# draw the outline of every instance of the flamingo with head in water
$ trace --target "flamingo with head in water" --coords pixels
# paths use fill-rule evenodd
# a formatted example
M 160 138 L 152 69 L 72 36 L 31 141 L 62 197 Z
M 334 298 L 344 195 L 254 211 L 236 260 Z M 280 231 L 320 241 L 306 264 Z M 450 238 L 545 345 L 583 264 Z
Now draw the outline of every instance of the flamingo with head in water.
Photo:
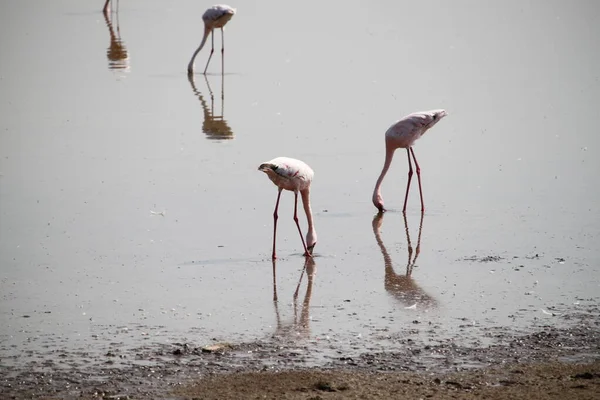
M 418 112 L 407 115 L 392 125 L 385 133 L 386 152 L 384 165 L 373 192 L 372 200 L 374 205 L 381 212 L 385 211 L 383 200 L 380 189 L 383 180 L 391 164 L 395 150 L 399 148 L 405 148 L 407 152 L 409 168 L 407 185 L 403 209 L 404 213 L 406 210 L 408 195 L 413 172 L 411 160 L 411 154 L 415 163 L 418 180 L 421 203 L 421 212 L 425 211 L 422 191 L 420 173 L 420 168 L 412 148 L 415 141 L 447 115 L 446 111 L 442 109 Z
M 258 168 L 258 170 L 266 173 L 269 178 L 278 188 L 278 194 L 275 208 L 273 216 L 274 220 L 273 242 L 272 259 L 276 259 L 276 238 L 278 214 L 278 208 L 281 194 L 284 189 L 290 191 L 294 192 L 295 197 L 294 214 L 293 218 L 298 229 L 302 242 L 305 256 L 310 257 L 317 241 L 317 235 L 314 227 L 311 207 L 310 202 L 310 186 L 314 176 L 314 172 L 308 165 L 301 161 L 296 159 L 284 157 L 279 157 L 261 164 Z M 297 213 L 298 193 L 301 194 L 302 200 L 308 223 L 308 230 L 305 242 L 298 220 Z
M 222 43 L 221 54 L 222 52 L 222 73 L 223 71 L 224 47 L 224 35 L 223 30 L 228 21 L 232 18 L 236 11 L 237 10 L 227 5 L 215 5 L 206 10 L 202 18 L 204 22 L 204 35 L 200 44 L 194 53 L 188 65 L 188 74 L 192 74 L 194 69 L 194 62 L 197 55 L 204 46 L 209 34 L 212 34 L 211 39 L 212 43 L 211 50 L 208 60 L 203 73 L 205 74 L 214 51 L 214 29 L 219 28 L 221 29 Z

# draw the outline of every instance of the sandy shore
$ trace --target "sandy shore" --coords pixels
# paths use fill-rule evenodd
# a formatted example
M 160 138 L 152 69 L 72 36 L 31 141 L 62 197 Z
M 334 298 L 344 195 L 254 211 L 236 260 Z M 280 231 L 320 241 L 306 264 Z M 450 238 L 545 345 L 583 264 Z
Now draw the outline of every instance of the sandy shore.
M 243 399 L 416 398 L 453 398 L 594 399 L 600 397 L 600 323 L 597 308 L 593 307 L 584 313 L 579 314 L 570 327 L 541 326 L 533 333 L 518 335 L 509 329 L 488 331 L 495 344 L 487 346 L 462 347 L 451 341 L 437 345 L 421 345 L 408 338 L 396 338 L 404 347 L 391 351 L 366 351 L 353 356 L 343 354 L 318 365 L 311 365 L 309 354 L 303 354 L 298 344 L 283 342 L 279 337 L 248 343 L 219 345 L 209 348 L 188 343 L 176 343 L 169 345 L 148 345 L 131 350 L 112 350 L 97 356 L 85 353 L 56 352 L 56 357 L 8 366 L 9 359 L 0 360 L 0 391 L 2 399 L 64 399 L 97 398 L 124 399 L 136 398 L 185 399 Z

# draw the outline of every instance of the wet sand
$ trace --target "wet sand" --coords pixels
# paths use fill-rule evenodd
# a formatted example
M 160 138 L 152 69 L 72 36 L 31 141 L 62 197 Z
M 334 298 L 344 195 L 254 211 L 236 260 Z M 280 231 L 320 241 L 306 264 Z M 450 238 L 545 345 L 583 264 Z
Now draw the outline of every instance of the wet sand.
M 132 351 L 122 350 L 116 343 L 103 356 L 93 357 L 86 353 L 57 352 L 54 359 L 31 363 L 25 369 L 0 369 L 0 385 L 4 398 L 20 399 L 31 398 L 162 398 L 185 399 L 285 398 L 296 399 L 339 398 L 391 398 L 398 396 L 433 398 L 508 398 L 539 399 L 552 398 L 593 399 L 600 395 L 600 321 L 598 308 L 592 308 L 569 317 L 572 327 L 563 329 L 547 326 L 535 333 L 520 335 L 509 329 L 488 329 L 485 334 L 492 344 L 488 346 L 461 346 L 452 341 L 436 345 L 424 345 L 406 336 L 396 336 L 393 340 L 403 344 L 403 351 L 363 352 L 353 356 L 342 354 L 319 367 L 309 367 L 312 350 L 289 342 L 289 336 L 276 336 L 264 341 L 249 343 L 210 343 L 202 347 L 191 343 L 177 343 L 167 346 L 143 346 Z

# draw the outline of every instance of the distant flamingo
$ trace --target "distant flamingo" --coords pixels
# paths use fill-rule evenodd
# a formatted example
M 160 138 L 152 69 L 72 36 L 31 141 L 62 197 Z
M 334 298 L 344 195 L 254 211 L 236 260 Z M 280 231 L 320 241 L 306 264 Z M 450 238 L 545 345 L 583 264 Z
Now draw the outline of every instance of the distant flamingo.
M 406 210 L 408 196 L 411 180 L 413 173 L 411 159 L 411 153 L 414 160 L 419 184 L 419 189 L 421 201 L 421 212 L 425 210 L 424 206 L 420 175 L 420 168 L 412 148 L 414 142 L 418 139 L 429 129 L 447 115 L 445 110 L 440 109 L 413 113 L 406 116 L 395 123 L 385 132 L 386 154 L 384 166 L 375 186 L 372 199 L 374 205 L 378 208 L 380 212 L 385 211 L 380 189 L 381 184 L 391 164 L 395 150 L 399 148 L 405 148 L 407 151 L 409 168 L 408 175 L 408 179 L 404 203 L 403 212 L 407 211 Z
M 317 235 L 313 224 L 313 220 L 310 202 L 310 187 L 314 174 L 313 170 L 305 163 L 296 159 L 284 157 L 279 157 L 264 163 L 259 166 L 258 170 L 266 173 L 269 178 L 278 188 L 278 194 L 275 208 L 273 216 L 274 220 L 273 243 L 272 259 L 276 259 L 276 237 L 278 214 L 278 208 L 282 190 L 286 190 L 293 191 L 295 196 L 294 214 L 293 218 L 298 229 L 302 242 L 305 256 L 310 257 L 317 241 Z M 297 210 L 298 192 L 300 192 L 308 224 L 308 231 L 306 237 L 306 243 L 303 237 L 297 215 Z
M 203 47 L 209 34 L 213 34 L 211 36 L 212 45 L 209 57 L 203 73 L 205 74 L 214 51 L 214 28 L 221 28 L 222 38 L 222 47 L 221 51 L 222 55 L 222 73 L 224 70 L 223 61 L 224 63 L 224 36 L 223 29 L 227 22 L 232 18 L 236 11 L 237 10 L 226 5 L 214 5 L 205 11 L 202 18 L 205 26 L 203 38 L 199 46 L 193 55 L 188 65 L 188 74 L 192 74 L 194 69 L 194 60 Z

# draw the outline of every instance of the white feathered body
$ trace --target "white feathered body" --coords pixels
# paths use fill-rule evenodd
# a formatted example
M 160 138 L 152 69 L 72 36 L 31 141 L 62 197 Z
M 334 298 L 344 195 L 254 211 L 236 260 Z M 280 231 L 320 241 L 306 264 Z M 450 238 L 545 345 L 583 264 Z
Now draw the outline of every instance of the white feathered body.
M 278 157 L 260 165 L 259 170 L 265 172 L 271 181 L 280 188 L 291 191 L 300 192 L 309 188 L 314 176 L 313 170 L 304 162 L 296 159 L 285 157 Z
M 425 132 L 431 128 L 447 115 L 446 111 L 442 109 L 438 109 L 436 110 L 424 111 L 412 113 L 395 122 L 385 133 L 386 142 L 392 143 L 394 148 L 408 148 L 412 146 L 416 140 L 420 138 Z
M 236 9 L 224 4 L 216 5 L 211 7 L 206 10 L 202 17 L 205 24 L 213 29 L 216 28 L 221 28 L 232 18 L 236 11 Z
M 301 195 L 303 206 L 307 219 L 308 227 L 305 247 L 306 255 L 312 254 L 312 251 L 317 241 L 317 234 L 313 223 L 313 219 L 310 201 L 310 186 L 314 176 L 313 170 L 304 162 L 296 159 L 285 157 L 277 157 L 277 158 L 261 164 L 258 169 L 266 174 L 273 183 L 278 187 L 279 191 L 277 203 L 274 214 L 275 220 L 275 228 L 277 223 L 277 210 L 282 189 L 295 192 L 295 201 L 297 202 L 298 193 Z M 294 212 L 294 219 L 300 232 L 300 226 L 296 217 L 296 209 L 297 203 L 295 203 Z M 276 258 L 275 253 L 275 233 L 274 231 L 273 254 L 273 258 Z

